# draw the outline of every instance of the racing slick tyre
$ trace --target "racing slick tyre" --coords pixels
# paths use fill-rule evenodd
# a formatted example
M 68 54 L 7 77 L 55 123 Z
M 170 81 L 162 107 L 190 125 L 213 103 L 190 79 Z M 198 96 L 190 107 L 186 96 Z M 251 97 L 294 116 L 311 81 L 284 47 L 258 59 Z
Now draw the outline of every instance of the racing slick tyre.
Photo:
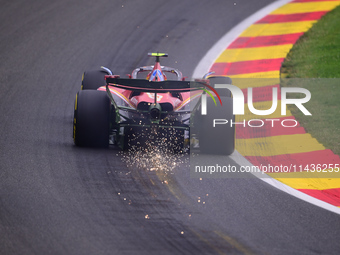
M 105 79 L 105 75 L 108 75 L 108 73 L 103 70 L 91 70 L 93 71 L 88 71 L 84 72 L 83 76 L 81 89 L 84 90 L 97 90 L 99 87 L 107 85 L 106 84 Z
M 235 122 L 235 117 L 233 114 L 233 99 L 229 97 L 221 97 L 222 102 L 223 106 L 217 105 L 216 107 L 211 97 L 207 99 L 207 109 L 209 109 L 207 115 L 200 115 L 198 119 L 199 139 L 199 145 L 201 153 L 208 154 L 229 155 L 233 153 L 235 148 L 235 125 L 231 125 L 231 121 Z M 218 123 L 213 128 L 214 120 L 219 119 L 216 123 Z
M 209 82 L 210 80 L 210 84 L 213 88 L 215 85 L 216 84 L 232 84 L 232 82 L 231 78 L 222 76 L 213 76 L 208 78 Z M 220 97 L 231 97 L 231 93 L 230 90 L 222 88 L 217 88 L 216 90 Z
M 74 125 L 73 136 L 75 145 L 79 146 L 96 147 L 108 147 L 109 143 L 110 123 L 110 114 L 111 104 L 106 92 L 101 91 L 87 90 L 78 91 L 75 102 L 74 119 Z

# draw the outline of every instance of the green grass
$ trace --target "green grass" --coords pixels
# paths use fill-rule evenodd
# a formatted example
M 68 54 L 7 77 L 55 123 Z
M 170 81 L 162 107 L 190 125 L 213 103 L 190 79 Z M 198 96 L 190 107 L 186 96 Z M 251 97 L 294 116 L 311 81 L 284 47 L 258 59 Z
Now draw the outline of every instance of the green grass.
M 289 106 L 289 109 L 305 129 L 309 133 L 327 148 L 332 149 L 334 153 L 340 155 L 340 79 L 335 79 L 340 77 L 340 7 L 338 7 L 326 15 L 307 32 L 299 40 L 291 50 L 282 66 L 281 71 L 282 77 L 293 78 L 329 78 L 327 79 L 302 79 L 298 79 L 290 85 L 283 85 L 286 86 L 303 87 L 307 89 L 311 92 L 312 98 L 305 106 L 312 114 L 312 116 L 305 116 L 295 106 Z

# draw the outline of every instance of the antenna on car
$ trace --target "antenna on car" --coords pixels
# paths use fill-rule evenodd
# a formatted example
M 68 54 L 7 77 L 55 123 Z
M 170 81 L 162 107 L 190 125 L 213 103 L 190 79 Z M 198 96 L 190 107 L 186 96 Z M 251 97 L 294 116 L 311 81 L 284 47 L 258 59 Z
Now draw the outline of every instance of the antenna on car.
M 160 53 L 156 52 L 158 53 L 148 53 L 148 56 L 152 57 L 156 57 L 156 62 L 160 62 L 160 59 L 158 58 L 163 57 L 168 57 L 168 53 Z

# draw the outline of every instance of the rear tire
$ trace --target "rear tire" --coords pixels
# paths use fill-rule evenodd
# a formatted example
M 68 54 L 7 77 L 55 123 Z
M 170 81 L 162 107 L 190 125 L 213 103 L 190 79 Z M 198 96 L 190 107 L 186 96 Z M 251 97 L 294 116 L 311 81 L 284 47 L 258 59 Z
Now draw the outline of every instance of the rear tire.
M 235 148 L 235 124 L 230 128 L 230 123 L 231 121 L 235 122 L 235 117 L 233 114 L 233 102 L 232 98 L 228 97 L 221 97 L 222 102 L 223 106 L 216 106 L 211 98 L 207 98 L 207 109 L 209 109 L 207 115 L 200 115 L 198 119 L 199 123 L 194 124 L 198 126 L 199 134 L 199 145 L 201 153 L 210 154 L 229 155 L 233 153 Z M 213 123 L 214 119 L 225 119 L 229 122 L 226 124 L 219 124 L 213 127 Z
M 111 104 L 106 92 L 100 91 L 87 90 L 83 90 L 78 92 L 76 98 L 75 104 L 74 119 L 74 128 L 73 133 L 74 141 L 75 145 L 79 146 L 94 147 L 108 147 L 109 143 L 110 123 L 110 112 Z
M 107 85 L 106 84 L 105 79 L 105 75 L 109 75 L 103 70 L 91 70 L 93 71 L 88 71 L 84 72 L 83 77 L 81 90 L 97 90 L 99 87 Z

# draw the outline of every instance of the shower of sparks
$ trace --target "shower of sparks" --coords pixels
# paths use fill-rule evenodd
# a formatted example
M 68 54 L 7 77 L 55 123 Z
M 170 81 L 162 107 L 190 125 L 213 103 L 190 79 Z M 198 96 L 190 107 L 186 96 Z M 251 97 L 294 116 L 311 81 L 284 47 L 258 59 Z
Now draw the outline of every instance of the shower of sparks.
M 150 171 L 160 171 L 168 173 L 173 171 L 177 167 L 182 164 L 187 163 L 188 159 L 184 159 L 185 154 L 183 150 L 183 145 L 177 142 L 179 141 L 176 135 L 176 130 L 172 131 L 166 135 L 162 136 L 156 135 L 147 135 L 143 132 L 138 135 L 133 135 L 129 142 L 129 148 L 127 153 L 122 153 L 122 161 L 126 163 L 128 167 L 134 167 L 145 170 Z M 145 139 L 145 137 L 149 137 L 151 139 Z

